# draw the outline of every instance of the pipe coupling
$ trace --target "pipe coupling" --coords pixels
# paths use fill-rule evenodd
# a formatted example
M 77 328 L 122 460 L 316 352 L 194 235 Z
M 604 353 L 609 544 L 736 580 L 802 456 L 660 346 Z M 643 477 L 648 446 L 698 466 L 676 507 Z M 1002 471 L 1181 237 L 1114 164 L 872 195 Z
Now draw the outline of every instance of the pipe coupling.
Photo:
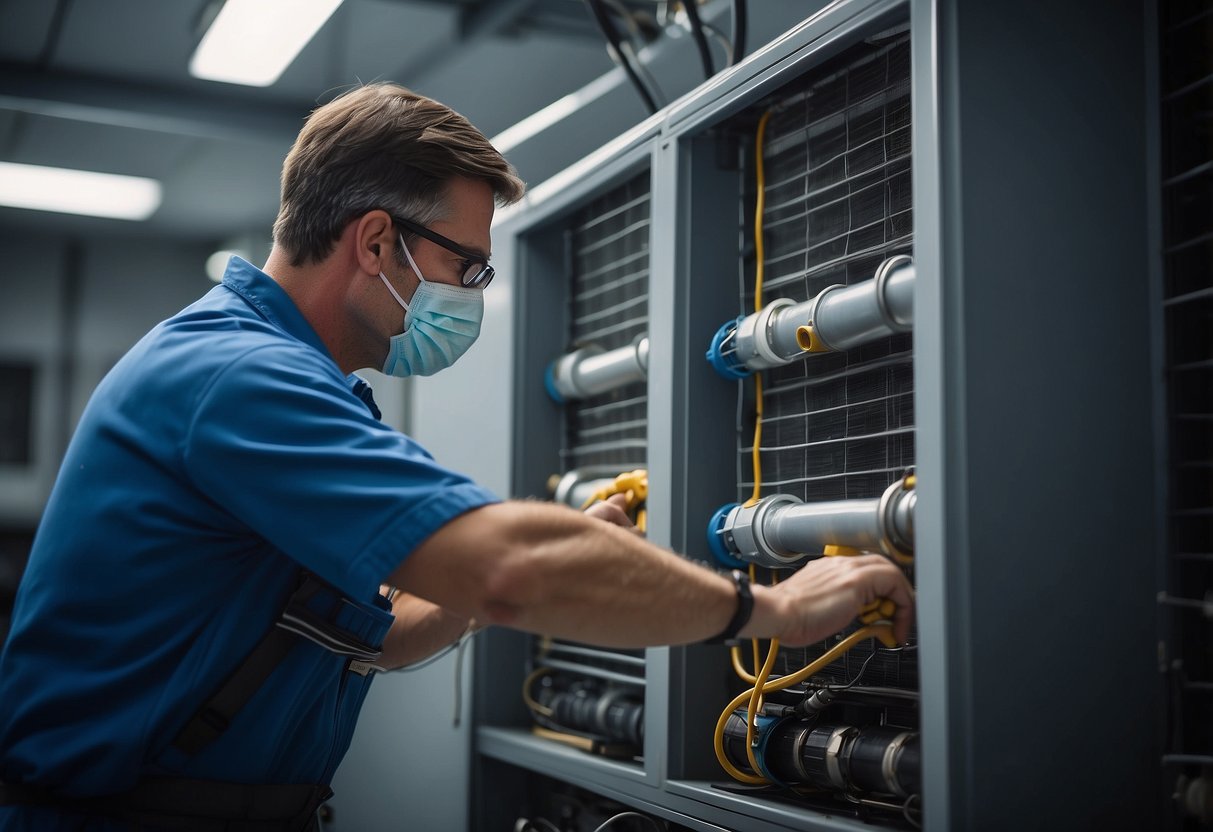
M 787 550 L 777 545 L 768 534 L 770 519 L 785 507 L 802 503 L 795 496 L 777 493 L 750 505 L 737 505 L 723 518 L 719 536 L 726 551 L 744 561 L 770 568 L 785 568 L 804 560 L 809 554 Z
M 878 506 L 878 522 L 881 533 L 881 549 L 888 555 L 899 562 L 906 563 L 912 562 L 914 551 L 914 516 L 916 505 L 915 476 L 910 474 L 891 484 L 881 496 Z
M 751 371 L 765 370 L 790 363 L 792 359 L 779 354 L 773 347 L 772 328 L 782 310 L 795 304 L 790 298 L 779 298 L 769 303 L 760 311 L 742 319 L 738 325 L 735 337 L 735 347 L 738 362 Z

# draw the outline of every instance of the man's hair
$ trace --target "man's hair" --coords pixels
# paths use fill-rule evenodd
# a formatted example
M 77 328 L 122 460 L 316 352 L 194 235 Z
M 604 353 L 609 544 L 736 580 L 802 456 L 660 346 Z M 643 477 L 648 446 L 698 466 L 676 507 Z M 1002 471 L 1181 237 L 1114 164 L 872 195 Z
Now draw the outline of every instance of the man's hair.
M 289 252 L 293 266 L 325 259 L 348 222 L 375 208 L 424 225 L 446 217 L 446 185 L 457 176 L 483 181 L 491 186 L 497 204 L 517 203 L 526 188 L 510 164 L 467 119 L 442 104 L 394 84 L 375 84 L 357 88 L 314 110 L 284 161 L 281 182 L 281 205 L 273 230 L 275 242 Z

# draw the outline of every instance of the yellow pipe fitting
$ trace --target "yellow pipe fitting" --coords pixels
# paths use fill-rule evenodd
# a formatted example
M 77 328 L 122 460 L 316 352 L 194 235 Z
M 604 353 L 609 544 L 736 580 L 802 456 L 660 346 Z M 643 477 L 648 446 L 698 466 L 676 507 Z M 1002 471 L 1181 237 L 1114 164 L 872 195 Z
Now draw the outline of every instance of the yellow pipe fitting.
M 812 323 L 800 326 L 796 331 L 796 337 L 797 343 L 803 351 L 811 353 L 819 353 L 832 351 L 819 337 Z
M 582 506 L 582 511 L 597 501 L 607 500 L 612 495 L 623 493 L 626 498 L 626 511 L 641 532 L 647 531 L 647 513 L 643 506 L 647 498 L 648 482 L 646 469 L 636 469 L 618 475 L 612 483 L 600 489 L 586 499 Z
M 896 603 L 886 598 L 879 598 L 874 601 L 862 607 L 857 620 L 864 625 L 873 625 L 883 622 L 891 622 L 896 610 Z M 877 639 L 888 648 L 893 648 L 897 646 L 890 629 L 886 628 L 875 634 Z

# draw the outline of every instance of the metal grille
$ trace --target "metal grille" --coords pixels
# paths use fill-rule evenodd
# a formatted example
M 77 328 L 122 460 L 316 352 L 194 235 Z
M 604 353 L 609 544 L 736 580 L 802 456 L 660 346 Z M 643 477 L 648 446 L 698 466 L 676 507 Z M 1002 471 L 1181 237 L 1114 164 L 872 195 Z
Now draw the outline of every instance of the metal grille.
M 910 55 L 908 33 L 857 45 L 811 74 L 803 84 L 773 104 L 764 144 L 765 191 L 763 304 L 780 297 L 804 302 L 832 284 L 849 284 L 870 279 L 884 258 L 910 252 L 912 241 Z M 844 353 L 821 354 L 763 374 L 764 415 L 760 454 L 762 494 L 789 493 L 807 501 L 877 497 L 914 463 L 912 338 L 907 334 L 875 341 Z M 880 652 L 865 669 L 863 686 L 917 688 L 917 664 L 911 653 Z M 742 419 L 737 452 L 739 500 L 747 499 L 753 492 L 751 419 Z M 860 644 L 814 680 L 832 683 L 852 680 L 873 648 Z M 743 234 L 748 233 L 757 195 L 752 146 L 743 159 L 741 215 Z M 782 652 L 775 672 L 796 671 L 830 646 L 826 644 Z M 752 256 L 742 259 L 740 295 L 743 314 L 754 310 L 755 262 Z M 743 384 L 741 412 L 752 407 L 752 385 Z
M 649 230 L 650 226 L 649 177 L 647 171 L 590 203 L 575 216 L 567 236 L 571 276 L 569 322 L 569 340 L 572 347 L 595 344 L 607 350 L 626 346 L 648 331 Z M 645 467 L 647 434 L 647 387 L 642 381 L 565 406 L 565 433 L 562 457 L 565 470 L 600 466 L 621 471 Z
M 1168 744 L 1172 762 L 1207 763 L 1213 759 L 1213 628 L 1201 610 L 1213 591 L 1213 117 L 1213 55 L 1208 47 L 1213 38 L 1213 3 L 1172 0 L 1160 4 L 1160 110 L 1162 118 L 1163 303 L 1167 398 L 1169 586 L 1163 600 L 1168 603 L 1174 656 Z
M 646 171 L 588 204 L 573 217 L 565 237 L 570 276 L 568 341 L 571 349 L 592 344 L 607 351 L 628 345 L 648 332 L 649 231 L 650 227 L 649 175 Z M 605 476 L 645 467 L 647 456 L 647 385 L 639 382 L 564 405 L 564 434 L 561 450 L 562 472 L 576 469 Z M 634 690 L 645 685 L 645 651 L 597 648 L 569 641 L 535 638 L 531 665 L 553 671 L 543 681 L 557 688 L 590 683 L 597 691 L 623 686 Z
M 554 639 L 542 639 L 538 642 L 535 662 L 536 666 L 545 667 L 557 672 L 567 673 L 581 677 L 589 677 L 606 682 L 640 686 L 644 685 L 645 662 L 643 649 L 630 650 L 619 648 L 612 649 L 591 647 L 579 643 Z

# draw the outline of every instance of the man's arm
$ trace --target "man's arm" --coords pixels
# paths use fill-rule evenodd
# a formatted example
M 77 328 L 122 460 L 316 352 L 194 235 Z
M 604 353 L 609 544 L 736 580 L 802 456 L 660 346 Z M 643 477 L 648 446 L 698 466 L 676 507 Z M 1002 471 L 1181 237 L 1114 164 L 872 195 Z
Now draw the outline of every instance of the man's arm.
M 450 611 L 436 604 L 400 590 L 392 600 L 392 610 L 395 618 L 383 642 L 382 656 L 377 664 L 387 670 L 397 669 L 420 661 L 452 643 L 467 630 L 469 623 L 468 617 Z
M 387 581 L 464 616 L 489 623 L 606 646 L 631 647 L 698 642 L 716 635 L 724 629 L 736 610 L 736 594 L 730 579 L 657 547 L 630 532 L 565 507 L 535 502 L 510 501 L 480 508 L 460 516 L 436 531 L 397 568 Z M 913 591 L 899 569 L 880 556 L 816 559 L 774 588 L 754 586 L 754 613 L 741 635 L 747 637 L 777 637 L 790 645 L 801 645 L 827 637 L 849 624 L 865 604 L 884 596 L 896 602 L 895 636 L 904 642 L 913 616 Z

